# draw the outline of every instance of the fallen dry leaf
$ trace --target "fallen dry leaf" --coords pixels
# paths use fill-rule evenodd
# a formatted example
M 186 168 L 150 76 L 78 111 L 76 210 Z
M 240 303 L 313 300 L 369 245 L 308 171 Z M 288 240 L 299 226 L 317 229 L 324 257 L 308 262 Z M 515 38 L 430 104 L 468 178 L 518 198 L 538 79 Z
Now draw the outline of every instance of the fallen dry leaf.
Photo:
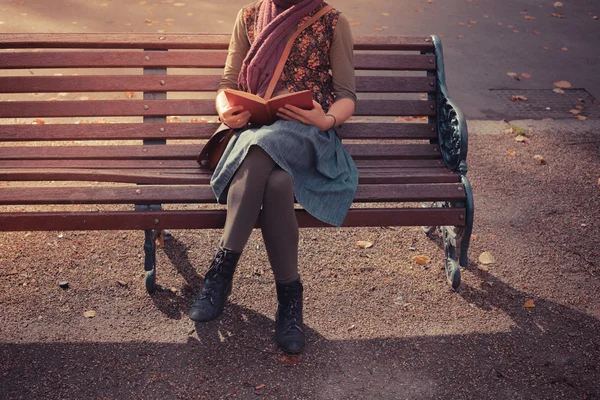
M 380 14 L 383 16 L 390 16 L 391 14 L 387 12 L 385 12 Z
M 265 384 L 261 384 L 255 387 L 256 390 L 260 390 L 264 388 L 266 386 Z
M 586 116 L 578 115 L 577 118 L 578 120 L 583 121 L 587 120 L 588 118 Z
M 515 141 L 520 142 L 527 142 L 528 140 L 525 136 L 519 135 L 515 137 Z
M 559 88 L 555 88 L 554 87 L 553 92 L 559 94 L 563 94 L 565 93 L 564 90 L 563 90 Z
M 513 78 L 518 81 L 520 81 L 520 78 L 518 74 L 514 72 L 508 72 L 507 75 Z
M 133 98 L 134 96 L 134 92 L 125 92 L 124 94 L 126 98 Z
M 87 318 L 92 318 L 96 316 L 96 311 L 92 310 L 90 310 L 83 313 L 83 315 Z
M 508 151 L 507 149 L 507 154 L 512 157 L 516 157 L 516 155 L 517 155 L 515 151 L 511 149 L 509 149 Z
M 290 366 L 294 366 L 299 364 L 301 360 L 302 359 L 300 355 L 285 355 L 280 358 L 280 362 L 284 363 Z
M 489 267 L 485 265 L 477 265 L 477 269 L 478 269 L 485 272 L 489 272 Z
M 532 16 L 528 15 L 526 15 L 523 17 L 527 20 L 535 20 L 536 18 Z
M 569 110 L 570 113 L 574 115 L 576 115 L 580 114 L 581 111 L 576 109 L 573 109 Z
M 479 257 L 479 262 L 484 265 L 494 264 L 496 261 L 495 257 L 490 253 L 490 252 L 486 251 L 482 253 L 481 253 Z
M 531 78 L 531 74 L 526 73 L 522 73 L 521 76 L 522 77 L 526 79 L 530 79 Z
M 373 246 L 373 242 L 365 241 L 357 241 L 356 244 L 356 246 L 363 249 L 367 249 L 372 247 Z
M 534 300 L 533 299 L 530 299 L 526 300 L 523 307 L 528 308 L 534 308 L 535 306 Z
M 520 95 L 514 95 L 516 96 L 511 96 L 511 100 L 514 101 L 527 101 L 527 97 Z
M 41 125 L 45 124 L 45 120 L 38 118 L 36 118 L 33 122 L 33 124 L 36 124 Z
M 563 51 L 567 51 L 570 50 L 566 47 L 562 47 L 561 50 Z
M 572 86 L 570 82 L 566 81 L 556 81 L 558 82 L 553 82 L 554 87 L 563 89 L 572 88 Z
M 582 110 L 583 108 L 583 106 L 579 105 L 578 104 L 575 108 L 579 110 Z
M 535 155 L 534 158 L 534 159 L 537 163 L 542 165 L 547 163 L 543 156 L 539 155 Z
M 421 255 L 413 257 L 413 261 L 418 264 L 420 265 L 424 265 L 428 264 L 431 260 L 430 257 L 429 257 L 425 255 Z
M 559 1 L 555 2 L 553 6 L 556 8 L 558 8 L 563 7 L 563 3 Z
M 552 15 L 553 17 L 561 19 L 565 17 L 564 16 L 562 13 L 558 12 L 556 12 L 552 13 Z

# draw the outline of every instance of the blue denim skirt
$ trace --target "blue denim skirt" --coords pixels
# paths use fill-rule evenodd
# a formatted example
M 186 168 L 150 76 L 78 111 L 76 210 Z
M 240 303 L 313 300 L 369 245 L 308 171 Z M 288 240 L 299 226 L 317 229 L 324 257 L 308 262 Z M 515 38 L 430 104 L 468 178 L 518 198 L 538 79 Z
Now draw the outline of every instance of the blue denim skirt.
M 358 169 L 350 156 L 344 148 L 334 129 L 323 131 L 314 126 L 306 125 L 296 121 L 277 120 L 274 124 L 255 128 L 251 127 L 239 131 L 230 141 L 212 176 L 210 184 L 219 203 L 226 204 L 230 181 L 253 145 L 261 147 L 274 161 L 278 166 L 290 174 L 293 179 L 296 200 L 309 214 L 330 225 L 341 226 L 344 220 L 355 196 L 358 184 Z

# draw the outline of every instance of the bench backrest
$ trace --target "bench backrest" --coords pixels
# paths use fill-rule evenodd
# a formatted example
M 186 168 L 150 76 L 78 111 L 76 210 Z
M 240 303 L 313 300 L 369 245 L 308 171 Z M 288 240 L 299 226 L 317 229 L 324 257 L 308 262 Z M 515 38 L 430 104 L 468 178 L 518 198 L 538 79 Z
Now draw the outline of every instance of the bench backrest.
M 0 142 L 144 140 L 144 144 L 163 144 L 168 139 L 208 139 L 216 127 L 214 96 L 226 58 L 230 35 L 124 34 L 0 34 L 0 101 Z M 431 37 L 402 37 L 372 36 L 355 38 L 358 101 L 355 118 L 344 126 L 343 133 L 353 156 L 358 162 L 371 164 L 400 162 L 421 165 L 441 164 L 436 131 L 436 59 Z M 380 144 L 383 139 L 422 140 L 419 144 Z M 112 123 L 81 124 L 94 119 Z M 0 148 L 0 160 L 7 158 L 7 150 Z

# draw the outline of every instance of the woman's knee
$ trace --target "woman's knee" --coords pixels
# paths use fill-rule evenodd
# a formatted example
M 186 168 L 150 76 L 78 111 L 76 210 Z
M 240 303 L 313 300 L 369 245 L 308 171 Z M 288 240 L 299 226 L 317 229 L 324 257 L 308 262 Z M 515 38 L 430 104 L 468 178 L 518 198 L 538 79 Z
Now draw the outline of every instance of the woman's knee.
M 264 151 L 261 147 L 256 145 L 252 145 L 249 149 L 244 161 L 245 163 L 250 164 L 254 166 L 262 166 L 271 167 L 275 164 L 274 162 L 267 152 Z
M 293 180 L 290 174 L 285 171 L 281 169 L 275 169 L 270 174 L 266 184 L 265 190 L 265 194 L 293 194 Z

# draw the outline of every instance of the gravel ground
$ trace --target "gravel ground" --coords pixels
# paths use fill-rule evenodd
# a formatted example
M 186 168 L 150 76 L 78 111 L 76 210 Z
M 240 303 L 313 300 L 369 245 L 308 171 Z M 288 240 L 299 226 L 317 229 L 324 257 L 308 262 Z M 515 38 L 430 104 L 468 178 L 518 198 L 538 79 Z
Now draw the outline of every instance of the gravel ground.
M 258 396 L 276 399 L 600 399 L 599 279 L 600 267 L 600 183 L 598 122 L 513 122 L 534 133 L 527 143 L 518 143 L 504 131 L 506 123 L 473 121 L 470 125 L 469 174 L 475 193 L 476 219 L 469 266 L 463 273 L 461 292 L 453 292 L 444 280 L 440 245 L 424 236 L 419 228 L 301 229 L 300 262 L 305 288 L 305 319 L 308 343 L 301 357 L 287 357 L 274 344 L 275 287 L 259 232 L 254 233 L 240 262 L 228 308 L 218 321 L 195 325 L 185 315 L 212 256 L 221 231 L 174 231 L 174 239 L 158 252 L 158 281 L 165 289 L 149 297 L 143 286 L 142 232 L 25 232 L 0 234 L 0 397 L 10 399 L 71 398 L 115 399 L 120 398 L 154 398 L 243 399 Z M 497 260 L 486 272 L 478 269 L 478 255 L 489 250 Z M 427 268 L 415 264 L 411 259 L 421 253 L 433 259 Z M 375 242 L 369 250 L 354 246 L 358 239 Z M 542 166 L 532 158 L 539 153 L 547 162 Z M 69 289 L 59 289 L 58 281 L 68 281 Z M 534 300 L 535 308 L 524 308 L 526 300 Z M 92 309 L 97 315 L 91 319 L 83 315 Z

